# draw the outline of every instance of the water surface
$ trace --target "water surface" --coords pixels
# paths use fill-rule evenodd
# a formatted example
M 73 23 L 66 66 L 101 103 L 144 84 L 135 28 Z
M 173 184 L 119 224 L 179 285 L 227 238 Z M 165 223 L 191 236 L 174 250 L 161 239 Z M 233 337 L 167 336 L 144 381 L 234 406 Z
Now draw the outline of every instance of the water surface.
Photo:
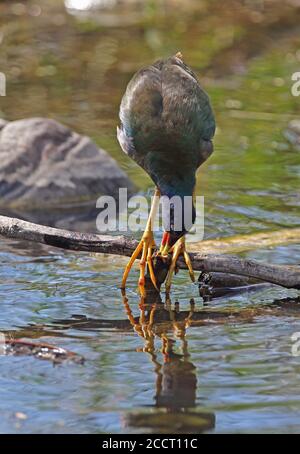
M 181 432 L 300 432 L 300 359 L 292 355 L 291 335 L 300 330 L 296 291 L 271 287 L 213 300 L 205 309 L 197 289 L 182 271 L 176 278 L 172 298 L 172 310 L 177 300 L 184 315 L 180 323 L 166 323 L 167 312 L 159 313 L 152 328 L 155 336 L 141 337 L 147 330 L 147 319 L 132 326 L 118 287 L 126 259 L 75 253 L 1 239 L 0 266 L 0 330 L 9 336 L 55 344 L 85 356 L 85 365 L 67 362 L 57 366 L 30 356 L 0 356 L 1 433 L 76 433 Z M 115 138 L 118 107 L 125 86 L 135 70 L 157 58 L 181 50 L 187 62 L 195 69 L 211 97 L 218 123 L 214 155 L 200 170 L 197 192 L 205 196 L 205 237 L 209 238 L 298 226 L 300 217 L 299 190 L 300 155 L 288 145 L 282 133 L 290 119 L 299 117 L 300 100 L 291 96 L 291 74 L 300 68 L 300 44 L 297 11 L 272 1 L 272 9 L 261 7 L 262 1 L 246 8 L 243 2 L 235 2 L 224 12 L 219 2 L 188 2 L 189 6 L 180 10 L 180 2 L 169 1 L 164 8 L 154 1 L 109 7 L 109 2 L 100 2 L 95 11 L 67 11 L 61 1 L 42 1 L 40 10 L 33 2 L 5 2 L 0 4 L 1 20 L 0 70 L 8 75 L 7 97 L 1 98 L 0 115 L 10 120 L 31 116 L 50 116 L 91 137 L 115 157 L 143 194 L 148 194 L 153 184 L 136 165 L 121 153 Z M 300 246 L 290 245 L 264 250 L 258 249 L 240 255 L 272 263 L 298 264 Z M 140 315 L 136 290 L 137 271 L 130 275 L 127 298 L 134 318 Z M 190 298 L 195 298 L 196 311 L 219 310 L 221 317 L 208 314 L 202 323 L 183 322 L 190 314 Z M 228 316 L 228 311 L 242 311 L 240 316 Z

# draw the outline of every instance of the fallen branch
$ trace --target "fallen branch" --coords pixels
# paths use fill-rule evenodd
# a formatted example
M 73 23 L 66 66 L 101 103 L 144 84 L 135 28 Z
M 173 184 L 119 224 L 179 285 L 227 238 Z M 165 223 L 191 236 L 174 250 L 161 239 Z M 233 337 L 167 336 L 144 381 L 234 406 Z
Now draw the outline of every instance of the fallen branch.
M 112 236 L 74 232 L 66 230 L 53 228 L 24 221 L 14 218 L 4 216 L 0 216 L 0 234 L 5 237 L 36 242 L 69 250 L 111 254 L 117 255 L 130 256 L 137 244 L 137 241 L 121 236 Z M 204 255 L 200 253 L 191 253 L 191 258 L 193 265 L 194 271 L 221 272 L 250 277 L 282 286 L 288 288 L 293 288 L 300 289 L 300 267 L 295 266 L 275 265 L 264 264 L 253 260 L 246 260 L 231 256 L 217 255 Z M 185 263 L 180 259 L 178 263 L 179 268 L 186 268 Z

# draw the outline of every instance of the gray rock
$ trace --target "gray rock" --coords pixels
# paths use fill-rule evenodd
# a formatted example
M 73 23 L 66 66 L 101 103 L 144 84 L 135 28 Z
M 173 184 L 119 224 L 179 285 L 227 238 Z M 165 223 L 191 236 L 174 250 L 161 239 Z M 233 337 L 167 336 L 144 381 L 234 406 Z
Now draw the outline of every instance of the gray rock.
M 284 132 L 284 135 L 287 140 L 291 143 L 296 150 L 300 151 L 300 120 L 292 120 L 289 124 L 287 128 Z
M 8 122 L 5 120 L 0 118 L 0 130 L 6 125 L 7 125 Z
M 119 187 L 127 187 L 130 194 L 133 190 L 133 185 L 114 160 L 103 150 L 98 148 L 88 137 L 82 136 L 53 120 L 44 118 L 33 118 L 11 122 L 4 124 L 0 123 L 0 207 L 35 209 L 55 208 L 64 206 L 77 205 L 95 207 L 96 200 L 101 194 L 117 195 Z

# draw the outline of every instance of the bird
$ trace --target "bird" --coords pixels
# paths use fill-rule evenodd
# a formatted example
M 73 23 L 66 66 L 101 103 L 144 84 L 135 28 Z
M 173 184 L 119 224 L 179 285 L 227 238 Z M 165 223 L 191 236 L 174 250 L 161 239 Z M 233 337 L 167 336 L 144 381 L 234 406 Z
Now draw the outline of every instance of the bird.
M 131 257 L 124 271 L 121 288 L 125 290 L 129 273 L 136 259 L 140 258 L 140 274 L 138 284 L 141 297 L 146 297 L 145 278 L 147 269 L 154 287 L 158 290 L 153 263 L 154 256 L 159 256 L 163 259 L 171 256 L 165 287 L 166 294 L 170 294 L 172 280 L 178 257 L 183 254 L 192 281 L 195 280 L 192 264 L 185 245 L 185 236 L 193 225 L 196 217 L 195 198 L 196 172 L 213 152 L 213 139 L 216 127 L 215 118 L 209 96 L 202 87 L 197 77 L 190 67 L 185 64 L 182 53 L 178 52 L 174 55 L 157 61 L 150 65 L 139 70 L 132 78 L 128 84 L 120 105 L 119 117 L 121 122 L 117 128 L 117 138 L 123 151 L 146 171 L 155 184 L 155 191 L 149 217 L 142 237 Z M 153 221 L 160 199 L 162 200 L 162 214 L 164 231 L 159 250 L 157 250 L 153 233 Z M 184 208 L 186 199 L 188 209 Z M 173 200 L 181 202 L 176 205 Z

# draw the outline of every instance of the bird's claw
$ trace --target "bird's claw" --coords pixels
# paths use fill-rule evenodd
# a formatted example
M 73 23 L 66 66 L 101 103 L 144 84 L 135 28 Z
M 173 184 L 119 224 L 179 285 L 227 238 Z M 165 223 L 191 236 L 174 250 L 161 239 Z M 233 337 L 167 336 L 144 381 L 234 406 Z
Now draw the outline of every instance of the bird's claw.
M 166 295 L 168 296 L 170 293 L 171 285 L 173 274 L 176 274 L 177 270 L 177 261 L 180 255 L 184 255 L 183 256 L 188 269 L 191 280 L 195 283 L 195 277 L 190 258 L 186 250 L 185 242 L 185 238 L 181 237 L 174 245 L 171 250 L 172 256 L 171 262 L 165 283 Z
M 156 247 L 152 231 L 146 231 L 141 240 L 132 255 L 125 269 L 122 280 L 122 284 L 121 288 L 124 290 L 126 286 L 126 282 L 129 274 L 134 262 L 139 256 L 141 253 L 140 265 L 139 263 L 140 270 L 140 274 L 138 284 L 140 293 L 143 298 L 147 297 L 146 296 L 145 283 L 146 265 L 147 266 L 149 273 L 151 281 L 156 290 L 159 292 L 155 277 L 152 259 L 153 251 Z

